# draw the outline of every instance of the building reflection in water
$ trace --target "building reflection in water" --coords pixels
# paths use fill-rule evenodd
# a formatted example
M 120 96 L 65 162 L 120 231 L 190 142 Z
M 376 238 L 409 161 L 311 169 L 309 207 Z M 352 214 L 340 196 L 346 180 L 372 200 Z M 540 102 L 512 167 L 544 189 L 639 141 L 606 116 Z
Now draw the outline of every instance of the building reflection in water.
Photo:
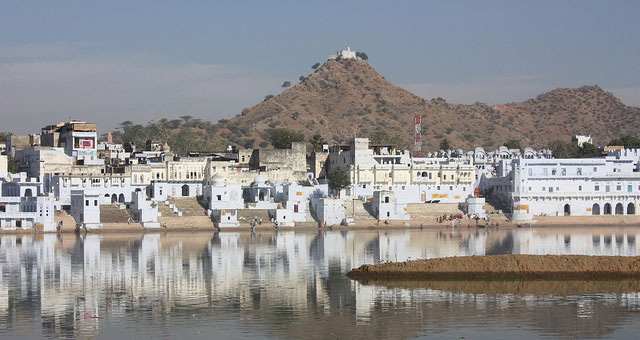
M 638 293 L 576 295 L 559 298 L 533 294 L 497 294 L 459 291 L 446 287 L 408 289 L 360 284 L 345 277 L 345 273 L 361 264 L 424 258 L 508 253 L 549 254 L 638 255 L 638 229 L 521 229 L 510 231 L 353 231 L 248 233 L 234 232 L 190 234 L 177 233 L 132 235 L 93 234 L 81 235 L 5 235 L 0 237 L 0 335 L 26 334 L 32 337 L 95 337 L 115 326 L 114 320 L 129 319 L 156 327 L 190 327 L 190 322 L 210 323 L 231 319 L 254 325 L 255 332 L 273 332 L 277 335 L 298 338 L 311 338 L 320 334 L 328 336 L 382 336 L 394 338 L 445 332 L 457 321 L 481 317 L 506 327 L 527 320 L 522 326 L 545 334 L 595 336 L 635 316 L 616 312 L 625 308 L 638 308 Z

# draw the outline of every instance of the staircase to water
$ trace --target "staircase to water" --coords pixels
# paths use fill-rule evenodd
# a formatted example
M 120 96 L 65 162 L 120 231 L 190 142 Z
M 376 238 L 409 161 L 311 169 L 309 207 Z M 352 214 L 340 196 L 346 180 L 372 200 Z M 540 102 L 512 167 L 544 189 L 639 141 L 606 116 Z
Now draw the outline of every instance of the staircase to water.
M 184 198 L 169 198 L 168 201 L 176 207 L 182 214 L 182 216 L 206 216 L 206 209 L 199 202 L 197 198 L 193 197 L 186 197 Z
M 104 205 L 100 205 L 100 217 L 101 223 L 125 223 L 129 222 L 130 218 L 125 209 L 121 209 L 114 204 L 108 204 Z

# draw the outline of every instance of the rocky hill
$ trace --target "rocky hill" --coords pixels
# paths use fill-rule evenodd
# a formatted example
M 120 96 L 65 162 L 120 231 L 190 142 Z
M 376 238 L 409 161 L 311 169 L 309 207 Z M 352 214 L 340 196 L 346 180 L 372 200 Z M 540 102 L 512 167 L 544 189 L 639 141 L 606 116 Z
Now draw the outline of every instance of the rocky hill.
M 329 143 L 346 142 L 354 136 L 367 136 L 382 130 L 408 148 L 413 140 L 413 121 L 415 113 L 422 115 L 423 151 L 438 149 L 441 140 L 446 137 L 454 148 L 469 149 L 477 145 L 492 149 L 511 139 L 519 139 L 522 145 L 541 147 L 555 140 L 569 141 L 572 134 L 592 134 L 597 145 L 626 134 L 640 135 L 640 108 L 626 106 L 614 96 L 596 86 L 585 86 L 575 89 L 557 89 L 526 101 L 492 106 L 479 103 L 469 105 L 451 104 L 440 98 L 426 100 L 390 83 L 363 60 L 328 60 L 313 73 L 292 87 L 245 110 L 234 118 L 220 120 L 216 125 L 195 119 L 181 125 L 173 121 L 174 125 L 171 129 L 162 128 L 168 135 L 158 134 L 156 127 L 150 134 L 156 138 L 167 139 L 176 143 L 187 140 L 191 148 L 210 148 L 214 145 L 234 144 L 246 147 L 267 147 L 271 129 L 284 127 L 302 133 L 307 139 L 318 133 Z
M 540 147 L 559 139 L 568 141 L 572 134 L 591 134 L 597 143 L 604 143 L 623 134 L 637 135 L 639 131 L 640 109 L 627 106 L 614 96 L 596 86 L 585 86 L 575 89 L 557 89 L 526 101 L 495 106 L 491 107 L 481 103 L 470 105 L 451 104 L 440 98 L 426 100 L 390 83 L 367 63 L 360 60 L 329 60 L 316 71 L 298 84 L 276 96 L 242 111 L 241 116 L 223 122 L 220 126 L 223 137 L 230 137 L 234 130 L 247 129 L 257 145 L 268 140 L 268 130 L 278 127 L 284 127 L 298 131 L 309 137 L 317 133 L 330 142 L 345 142 L 355 135 L 367 136 L 376 131 L 383 131 L 399 137 L 409 145 L 413 136 L 413 118 L 416 113 L 422 115 L 423 150 L 437 150 L 440 140 L 446 137 L 454 147 L 469 148 L 480 145 L 489 148 L 497 147 L 509 139 L 520 139 L 523 145 Z

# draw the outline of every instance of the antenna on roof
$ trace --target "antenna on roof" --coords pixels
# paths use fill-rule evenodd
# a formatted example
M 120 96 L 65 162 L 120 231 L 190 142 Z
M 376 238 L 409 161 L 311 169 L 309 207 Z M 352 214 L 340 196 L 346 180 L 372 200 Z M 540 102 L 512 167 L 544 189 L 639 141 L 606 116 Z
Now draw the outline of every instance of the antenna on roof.
M 421 117 L 419 114 L 415 114 L 414 121 L 415 125 L 414 130 L 414 154 L 417 158 L 421 156 L 421 148 L 422 144 L 421 137 Z

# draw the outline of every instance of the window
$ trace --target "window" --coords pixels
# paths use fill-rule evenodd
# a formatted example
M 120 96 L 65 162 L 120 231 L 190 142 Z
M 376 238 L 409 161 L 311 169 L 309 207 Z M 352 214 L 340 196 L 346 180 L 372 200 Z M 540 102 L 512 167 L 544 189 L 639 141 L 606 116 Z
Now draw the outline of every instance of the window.
M 549 187 L 549 193 L 553 193 L 553 187 Z
M 566 168 L 562 168 L 561 171 L 562 176 L 566 176 L 566 171 L 567 173 Z
M 86 200 L 85 203 L 86 206 L 89 206 L 89 200 Z
M 580 184 L 578 187 L 578 191 L 582 191 L 582 187 Z
M 611 186 L 607 185 L 605 190 L 606 192 L 610 192 L 610 187 Z
M 628 185 L 627 191 L 630 192 L 632 192 L 632 185 Z
M 593 172 L 597 172 L 597 167 L 593 167 Z
M 96 200 L 94 200 L 94 206 L 98 206 L 98 201 Z
M 451 190 L 452 192 L 453 188 L 452 186 L 451 186 L 449 186 L 449 190 Z
M 577 168 L 577 175 L 580 176 L 582 175 L 582 168 Z
M 616 191 L 621 191 L 621 185 L 617 185 L 616 187 Z
M 532 187 L 528 187 L 528 191 L 532 191 Z
M 552 175 L 555 176 L 557 172 L 557 169 L 552 169 Z
M 528 170 L 528 176 L 532 176 L 532 170 L 530 167 Z
M 547 168 L 543 168 L 543 174 L 544 176 L 548 176 L 548 169 Z
M 599 185 L 595 185 L 594 190 L 595 191 L 599 191 L 600 187 L 599 189 Z
M 440 190 L 440 186 L 437 186 L 437 190 Z

